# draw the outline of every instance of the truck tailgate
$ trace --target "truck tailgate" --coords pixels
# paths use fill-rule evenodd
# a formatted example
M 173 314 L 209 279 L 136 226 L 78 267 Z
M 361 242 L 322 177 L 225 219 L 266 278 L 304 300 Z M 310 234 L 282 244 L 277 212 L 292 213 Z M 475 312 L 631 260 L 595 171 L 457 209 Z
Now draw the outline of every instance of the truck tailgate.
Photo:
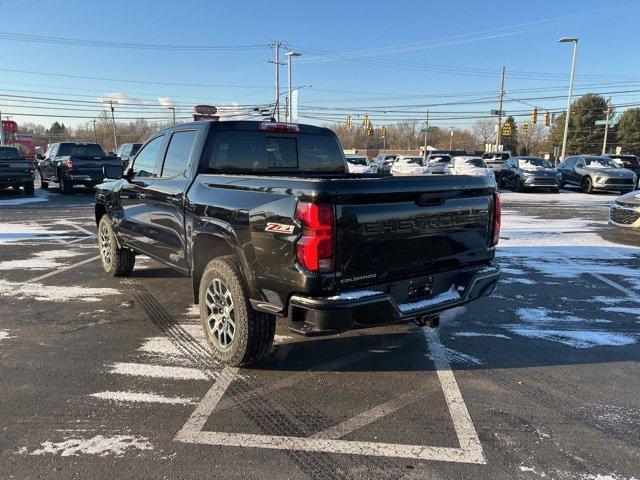
M 88 175 L 93 179 L 97 179 L 101 180 L 103 177 L 103 167 L 109 165 L 121 165 L 117 157 L 107 157 L 74 155 L 70 157 L 74 167 L 69 171 L 73 175 Z
M 15 180 L 17 181 L 31 177 L 32 172 L 29 168 L 30 162 L 25 159 L 0 159 L 0 181 L 8 181 Z
M 342 275 L 341 284 L 353 285 L 428 273 L 457 268 L 486 261 L 493 257 L 489 236 L 492 232 L 492 216 L 494 181 L 483 177 L 445 175 L 439 176 L 394 177 L 380 179 L 336 180 L 337 193 L 336 216 L 337 220 L 336 269 Z

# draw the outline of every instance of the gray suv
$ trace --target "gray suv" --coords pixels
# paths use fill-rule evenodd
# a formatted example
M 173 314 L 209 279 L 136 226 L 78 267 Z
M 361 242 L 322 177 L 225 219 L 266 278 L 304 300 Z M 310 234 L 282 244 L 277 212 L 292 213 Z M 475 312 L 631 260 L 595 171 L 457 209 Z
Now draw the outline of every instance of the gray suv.
M 609 158 L 601 156 L 582 155 L 568 157 L 557 166 L 557 170 L 562 174 L 562 183 L 581 187 L 585 193 L 592 193 L 597 190 L 608 191 L 618 191 L 624 193 L 634 190 L 636 185 L 636 174 L 632 171 L 621 167 Z
M 504 162 L 496 176 L 496 180 L 497 184 L 500 188 L 509 187 L 517 191 L 521 191 L 528 188 L 543 188 L 550 189 L 554 192 L 558 193 L 562 180 L 562 175 L 545 159 L 537 157 L 523 156 L 518 157 L 511 157 Z

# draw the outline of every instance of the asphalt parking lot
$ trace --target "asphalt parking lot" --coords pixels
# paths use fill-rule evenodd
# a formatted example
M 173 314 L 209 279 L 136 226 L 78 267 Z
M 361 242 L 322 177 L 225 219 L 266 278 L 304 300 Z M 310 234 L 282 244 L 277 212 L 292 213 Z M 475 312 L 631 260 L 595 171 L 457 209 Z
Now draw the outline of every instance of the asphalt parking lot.
M 190 280 L 154 261 L 139 256 L 132 278 L 105 278 L 97 257 L 92 193 L 80 189 L 72 196 L 61 196 L 54 187 L 31 198 L 0 190 L 0 374 L 2 433 L 0 437 L 0 478 L 149 478 L 414 479 L 495 478 L 626 479 L 640 476 L 640 237 L 607 226 L 607 210 L 615 195 L 588 195 L 564 189 L 561 193 L 503 193 L 503 230 L 498 255 L 504 274 L 494 295 L 443 315 L 439 330 L 406 325 L 318 338 L 297 338 L 280 325 L 271 359 L 253 370 L 226 368 L 214 362 L 202 336 L 196 309 L 190 303 Z

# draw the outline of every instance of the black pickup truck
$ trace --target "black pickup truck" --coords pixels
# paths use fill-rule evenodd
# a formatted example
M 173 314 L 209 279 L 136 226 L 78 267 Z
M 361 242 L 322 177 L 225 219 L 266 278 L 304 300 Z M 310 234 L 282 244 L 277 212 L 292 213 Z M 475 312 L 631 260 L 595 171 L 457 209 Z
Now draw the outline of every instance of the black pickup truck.
M 0 146 L 0 188 L 12 187 L 16 190 L 23 186 L 26 195 L 34 195 L 34 178 L 35 164 L 31 161 L 22 157 L 21 153 L 16 147 L 8 146 Z
M 192 277 L 194 300 L 198 304 L 205 334 L 217 359 L 232 365 L 247 365 L 263 357 L 271 348 L 277 316 L 282 317 L 292 331 L 305 335 L 329 334 L 351 329 L 411 321 L 435 326 L 439 312 L 468 302 L 493 291 L 501 271 L 493 262 L 500 226 L 500 204 L 493 180 L 485 176 L 402 176 L 349 174 L 339 142 L 332 130 L 313 126 L 270 122 L 232 121 L 187 123 L 161 130 L 147 141 L 124 173 L 121 168 L 105 167 L 105 176 L 116 180 L 97 186 L 95 210 L 99 248 L 104 269 L 111 276 L 130 275 L 138 252 L 148 255 Z
M 103 166 L 117 166 L 122 164 L 117 156 L 107 156 L 99 144 L 91 143 L 60 142 L 51 144 L 39 163 L 38 168 L 41 179 L 41 188 L 47 189 L 50 182 L 59 183 L 60 191 L 64 194 L 71 194 L 74 185 L 81 184 L 88 188 L 92 188 L 104 180 Z

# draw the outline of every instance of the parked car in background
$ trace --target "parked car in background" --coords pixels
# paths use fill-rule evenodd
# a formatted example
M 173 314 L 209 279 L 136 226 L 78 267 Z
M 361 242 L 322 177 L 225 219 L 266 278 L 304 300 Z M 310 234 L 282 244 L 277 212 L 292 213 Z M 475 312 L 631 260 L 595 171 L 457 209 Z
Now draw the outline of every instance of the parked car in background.
M 487 166 L 485 162 L 479 157 L 467 156 L 455 156 L 445 168 L 444 174 L 461 175 L 488 176 L 495 179 L 495 176 L 493 170 Z
M 628 154 L 629 155 L 621 154 L 607 154 L 606 157 L 611 158 L 615 162 L 622 167 L 630 170 L 635 173 L 639 180 L 637 187 L 640 187 L 640 162 L 637 156 Z
M 401 176 L 406 175 L 423 175 L 427 172 L 427 168 L 423 164 L 423 158 L 420 156 L 399 155 L 396 159 L 391 168 L 390 173 L 393 175 L 397 175 Z
M 494 173 L 498 173 L 502 165 L 507 159 L 511 157 L 511 151 L 489 151 L 491 152 L 486 152 L 482 155 L 482 159 L 484 160 L 488 167 L 493 169 Z
M 115 155 L 120 158 L 124 170 L 127 166 L 130 159 L 133 158 L 142 145 L 141 143 L 125 143 L 120 146 Z
M 81 184 L 88 188 L 92 188 L 104 180 L 103 167 L 108 166 L 121 166 L 120 158 L 113 156 L 107 156 L 99 144 L 93 143 L 60 142 L 51 144 L 37 167 L 41 177 L 41 188 L 47 189 L 50 182 L 59 183 L 60 191 L 64 194 L 71 194 L 74 185 Z
M 603 156 L 580 155 L 578 156 L 571 156 L 562 161 L 556 168 L 562 174 L 562 185 L 567 184 L 578 186 L 586 193 L 592 193 L 595 191 L 618 191 L 624 193 L 634 190 L 637 184 L 637 179 L 636 174 L 632 171 L 621 167 L 611 159 Z
M 397 154 L 382 154 L 375 157 L 372 163 L 378 166 L 378 173 L 390 173 L 391 168 L 393 164 L 398 156 Z
M 17 191 L 21 186 L 27 195 L 34 195 L 35 190 L 34 187 L 35 165 L 31 160 L 24 158 L 16 147 L 10 146 L 0 146 L 0 189 L 11 187 Z
M 357 155 L 347 154 L 345 156 L 349 173 L 357 173 L 361 174 L 366 173 L 377 173 L 377 166 L 370 165 L 366 156 L 362 155 Z
M 276 316 L 284 317 L 291 331 L 304 335 L 332 334 L 347 330 L 413 321 L 436 326 L 439 313 L 490 294 L 498 282 L 501 268 L 493 261 L 500 231 L 500 199 L 488 178 L 467 176 L 417 177 L 373 176 L 366 181 L 349 175 L 337 137 L 331 130 L 311 125 L 249 121 L 203 122 L 177 124 L 154 134 L 141 149 L 123 176 L 121 166 L 104 168 L 111 181 L 102 183 L 96 190 L 95 218 L 98 226 L 98 245 L 104 271 L 111 276 L 129 276 L 138 253 L 148 255 L 193 278 L 193 301 L 198 304 L 205 337 L 218 361 L 237 366 L 252 364 L 269 354 L 275 334 Z
M 636 229 L 640 233 L 640 192 L 633 191 L 621 196 L 616 199 L 610 209 L 609 214 L 609 222 L 614 225 L 619 227 Z
M 451 154 L 437 153 L 429 153 L 424 160 L 424 164 L 429 174 L 445 174 L 445 170 L 451 162 L 452 158 Z
M 508 187 L 516 191 L 522 191 L 526 189 L 537 189 L 541 188 L 548 189 L 558 193 L 562 183 L 562 176 L 558 170 L 554 168 L 548 160 L 538 157 L 526 156 L 510 157 L 505 161 L 496 175 L 497 183 L 500 188 Z

